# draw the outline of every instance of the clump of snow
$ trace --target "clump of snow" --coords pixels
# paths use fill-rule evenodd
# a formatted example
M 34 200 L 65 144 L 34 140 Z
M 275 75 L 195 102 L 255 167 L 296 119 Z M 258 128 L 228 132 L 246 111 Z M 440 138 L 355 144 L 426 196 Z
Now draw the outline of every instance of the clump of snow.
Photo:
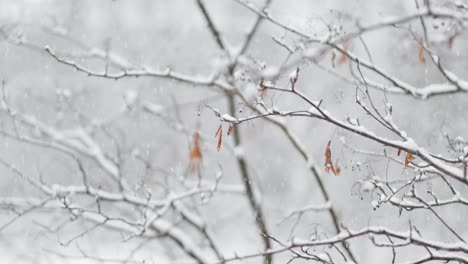
M 330 263 L 331 261 L 330 257 L 328 257 L 330 256 L 324 253 L 320 253 L 315 256 L 320 260 L 325 262 L 326 263 Z
M 313 58 L 317 56 L 317 53 L 320 51 L 314 46 L 310 46 L 310 47 L 303 49 L 303 56 L 307 58 Z
M 247 102 L 251 103 L 255 102 L 258 96 L 258 91 L 257 87 L 254 83 L 250 82 L 247 82 L 243 88 L 243 89 L 242 93 Z
M 9 110 L 7 109 L 9 108 L 6 102 L 4 101 L 6 100 L 1 100 L 0 103 L 0 109 L 3 111 Z
M 322 114 L 318 111 L 316 107 L 312 107 L 308 109 L 308 112 L 315 115 L 320 115 Z
M 353 118 L 347 115 L 346 114 L 346 118 L 349 123 L 354 126 L 359 126 L 359 122 L 357 118 Z
M 388 114 L 383 117 L 386 122 L 392 123 L 393 121 L 393 119 L 391 115 L 389 114 Z
M 423 88 L 422 91 L 423 91 L 422 98 L 425 99 L 430 95 L 433 94 L 443 93 L 445 92 L 456 91 L 457 89 L 457 87 L 451 84 L 431 84 Z
M 380 203 L 378 200 L 373 200 L 372 199 L 371 204 L 374 210 L 376 210 L 378 207 L 379 209 Z
M 375 187 L 373 183 L 372 185 L 372 183 L 368 181 L 364 181 L 362 185 L 361 186 L 361 190 L 364 192 L 371 192 Z
M 129 106 L 131 106 L 135 104 L 138 98 L 138 92 L 134 90 L 128 90 L 124 92 L 123 98 L 124 100 L 126 105 Z
M 224 114 L 220 116 L 222 117 L 221 118 L 223 121 L 232 122 L 234 123 L 237 122 L 237 119 L 228 114 Z
M 290 73 L 289 78 L 290 82 L 293 83 L 297 82 L 299 73 L 299 68 L 296 68 L 295 70 Z
M 279 71 L 280 70 L 276 67 L 272 66 L 266 66 L 261 72 L 261 76 L 267 80 L 272 79 L 278 75 Z
M 153 103 L 151 104 L 147 104 L 146 107 L 149 111 L 155 114 L 160 114 L 164 112 L 164 107 L 158 104 Z
M 391 112 L 392 114 L 393 107 L 391 103 L 387 102 L 386 105 L 386 107 L 390 114 Z
M 380 201 L 383 202 L 381 201 L 386 201 L 387 200 L 387 196 L 386 195 L 382 193 L 380 196 Z
M 137 158 L 141 156 L 141 152 L 140 149 L 136 148 L 134 148 L 131 152 L 131 156 L 135 158 Z
M 239 145 L 235 147 L 234 150 L 234 156 L 235 154 L 236 158 L 240 159 L 238 158 L 244 158 L 245 154 L 244 152 L 244 148 L 240 145 Z
M 57 96 L 62 97 L 67 99 L 71 98 L 72 94 L 72 92 L 68 89 L 56 89 L 56 91 L 55 91 Z

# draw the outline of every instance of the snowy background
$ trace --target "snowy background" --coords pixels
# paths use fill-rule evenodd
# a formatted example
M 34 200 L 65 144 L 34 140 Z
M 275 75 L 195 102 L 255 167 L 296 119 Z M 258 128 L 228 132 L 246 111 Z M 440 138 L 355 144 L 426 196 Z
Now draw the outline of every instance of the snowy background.
M 57 131 L 58 140 L 73 142 L 75 134 L 83 130 L 92 138 L 102 155 L 114 161 L 121 177 L 125 178 L 134 197 L 162 200 L 194 189 L 198 180 L 197 173 L 211 186 L 222 172 L 217 192 L 192 195 L 181 202 L 193 214 L 205 221 L 225 257 L 261 252 L 263 245 L 247 198 L 238 163 L 239 155 L 245 158 L 249 175 L 271 236 L 285 242 L 292 237 L 310 239 L 318 233 L 320 238 L 337 234 L 327 210 L 305 212 L 298 221 L 297 215 L 284 219 L 291 211 L 311 205 L 322 206 L 326 202 L 308 167 L 312 161 L 318 169 L 340 223 L 354 230 L 372 226 L 383 226 L 400 231 L 408 231 L 409 221 L 422 232 L 424 238 L 448 243 L 458 241 L 429 210 L 399 211 L 398 207 L 386 203 L 376 207 L 379 196 L 367 179 L 378 176 L 383 179 L 410 179 L 415 173 L 384 157 L 357 153 L 347 147 L 383 154 L 382 145 L 318 119 L 295 117 L 280 118 L 301 142 L 311 159 L 308 164 L 278 127 L 262 119 L 257 119 L 234 126 L 241 136 L 241 146 L 234 147 L 233 136 L 225 135 L 229 125 L 224 122 L 222 147 L 218 153 L 216 132 L 221 122 L 211 109 L 217 109 L 222 114 L 229 112 L 227 96 L 219 87 L 189 84 L 172 79 L 147 76 L 115 79 L 92 76 L 56 59 L 71 61 L 93 72 L 119 74 L 123 68 L 163 71 L 169 66 L 175 72 L 203 80 L 217 72 L 221 81 L 229 75 L 227 55 L 217 45 L 196 0 L 150 1 L 44 1 L 32 0 L 14 1 L 0 0 L 0 77 L 4 101 L 13 109 Z M 25 141 L 22 136 L 54 142 L 41 128 L 16 121 L 3 105 L 1 116 L 0 193 L 3 200 L 0 215 L 0 257 L 2 263 L 127 263 L 193 263 L 193 259 L 164 235 L 128 237 L 128 233 L 84 220 L 62 209 L 45 206 L 23 214 L 25 206 L 15 209 L 6 199 L 44 199 L 48 197 L 26 180 L 29 176 L 49 186 L 78 186 L 84 183 L 74 158 L 54 148 Z M 410 137 L 430 151 L 448 157 L 457 157 L 447 145 L 447 137 L 468 136 L 468 97 L 466 93 L 447 94 L 423 99 L 371 89 L 375 102 L 382 108 L 388 100 L 393 106 L 393 119 Z M 374 24 L 385 19 L 413 13 L 417 10 L 413 1 L 295 1 L 273 0 L 267 12 L 283 23 L 315 37 L 323 36 L 328 30 L 324 23 L 331 25 L 344 35 L 356 29 L 355 21 L 365 24 Z M 265 67 L 276 73 L 289 54 L 273 37 L 299 49 L 290 60 L 299 59 L 306 44 L 299 37 L 264 19 L 241 60 L 230 77 L 236 87 L 252 102 L 261 96 L 266 106 L 284 110 L 309 109 L 305 103 L 286 93 L 268 91 L 263 96 L 258 89 L 258 73 Z M 423 32 L 418 19 L 399 28 L 388 27 L 366 33 L 362 35 L 375 64 L 415 87 L 447 82 L 427 56 L 425 65 L 418 58 L 418 42 L 404 27 L 410 27 L 421 38 Z M 356 83 L 347 82 L 310 62 L 303 64 L 296 87 L 343 121 L 347 115 L 356 118 L 370 130 L 384 137 L 393 137 L 355 103 Z M 234 55 L 238 52 L 257 15 L 235 0 L 205 0 L 204 4 L 229 51 Z M 428 20 L 431 49 L 443 58 L 444 66 L 460 77 L 466 77 L 467 59 L 466 35 L 461 31 L 450 49 L 446 46 L 451 30 L 449 21 Z M 98 205 L 104 214 L 139 222 L 142 211 L 125 202 L 97 204 L 92 195 L 70 195 L 67 199 L 83 208 L 95 211 Z M 391 263 L 392 249 L 374 247 L 369 237 L 359 237 L 348 242 L 360 263 Z M 85 153 L 74 150 L 74 156 L 83 162 L 90 184 L 97 189 L 119 192 L 119 188 L 103 168 Z M 208 242 L 171 208 L 162 217 L 205 254 Z M 436 210 L 462 238 L 468 238 L 466 205 L 454 204 Z M 328 53 L 319 59 L 318 64 L 352 80 L 349 61 L 339 65 L 340 52 L 333 64 Z M 202 157 L 200 172 L 193 173 L 188 169 L 195 130 L 200 132 Z M 417 184 L 421 193 L 431 190 L 442 199 L 451 195 L 442 180 L 438 178 Z M 334 162 L 339 158 L 340 174 L 324 173 L 325 149 L 330 139 Z M 428 253 L 421 247 L 398 248 L 397 263 Z M 349 42 L 349 50 L 366 59 L 366 51 L 358 37 Z M 235 104 L 237 118 L 256 114 L 237 98 Z M 288 77 L 294 68 L 280 73 L 276 84 L 282 87 L 290 85 Z M 274 263 L 285 263 L 292 258 L 290 253 L 274 255 Z M 461 195 L 468 195 L 466 185 L 453 181 Z M 449 1 L 430 1 L 439 6 L 453 7 Z M 237 263 L 261 263 L 262 258 L 252 258 Z M 388 153 L 401 161 L 403 156 L 396 156 L 396 150 L 388 148 Z M 261 9 L 264 1 L 252 1 L 253 6 Z M 251 82 L 240 79 L 250 74 L 255 79 Z M 299 258 L 291 263 L 310 263 Z M 211 253 L 206 253 L 208 259 L 217 262 Z M 317 254 L 329 248 L 316 247 Z M 334 253 L 336 263 L 344 262 Z M 56 193 L 56 200 L 64 198 Z

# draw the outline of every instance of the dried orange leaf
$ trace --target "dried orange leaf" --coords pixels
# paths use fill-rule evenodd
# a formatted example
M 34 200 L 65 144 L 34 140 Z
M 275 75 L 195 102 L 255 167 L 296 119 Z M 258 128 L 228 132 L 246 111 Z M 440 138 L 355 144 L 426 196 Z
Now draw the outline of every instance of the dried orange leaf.
M 219 152 L 222 144 L 222 134 L 220 134 L 218 138 L 218 142 L 217 147 L 218 152 Z
M 200 141 L 200 137 L 198 132 L 195 132 L 193 139 L 193 144 L 192 149 L 189 156 L 190 170 L 192 172 L 193 172 L 197 171 L 199 164 L 202 159 L 202 153 L 201 153 L 199 141 Z
M 330 147 L 331 145 L 331 141 L 329 141 L 326 147 L 325 154 L 326 161 L 330 161 L 331 159 L 331 151 Z
M 222 125 L 220 125 L 215 134 L 215 137 L 219 137 L 218 136 L 222 130 Z
M 333 51 L 332 50 L 331 57 L 331 61 L 333 68 L 335 67 L 336 53 Z
M 328 174 L 330 170 L 336 175 L 336 172 L 331 159 L 331 141 L 329 141 L 326 148 L 325 153 L 325 170 Z
M 341 52 L 341 56 L 338 62 L 340 64 L 342 64 L 346 62 L 348 57 L 348 52 L 347 54 L 348 46 L 348 42 L 344 42 L 343 44 L 343 48 Z
M 232 124 L 230 125 L 229 125 L 227 133 L 228 136 L 232 134 L 234 127 Z
M 448 46 L 450 49 L 454 46 L 453 45 L 456 35 L 454 35 L 448 38 Z
M 339 159 L 337 159 L 335 163 L 336 175 L 339 175 L 341 171 L 341 167 L 339 165 Z
M 398 149 L 397 155 L 400 156 L 402 150 L 403 149 L 399 148 Z
M 406 166 L 404 166 L 405 168 L 409 165 L 410 161 L 414 160 L 415 159 L 413 155 L 411 154 L 413 153 L 407 152 L 405 159 L 404 165 Z
M 426 60 L 424 54 L 424 48 L 422 44 L 423 43 L 420 43 L 418 53 L 419 59 L 422 64 L 425 64 Z
M 262 79 L 260 82 L 260 95 L 263 99 L 267 94 L 267 90 L 264 84 L 264 80 Z
M 222 143 L 222 125 L 220 125 L 215 135 L 215 137 L 218 137 L 217 149 L 219 153 Z

